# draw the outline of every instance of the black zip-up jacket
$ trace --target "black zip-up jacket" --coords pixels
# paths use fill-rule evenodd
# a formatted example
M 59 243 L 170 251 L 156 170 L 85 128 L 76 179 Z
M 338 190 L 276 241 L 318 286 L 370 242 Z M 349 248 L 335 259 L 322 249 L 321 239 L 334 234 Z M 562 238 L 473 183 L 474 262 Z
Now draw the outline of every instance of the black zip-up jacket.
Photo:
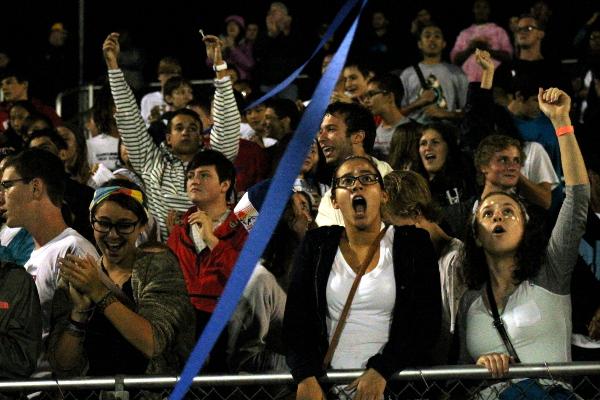
M 20 379 L 27 378 L 35 369 L 37 360 L 42 348 L 42 320 L 40 304 L 37 290 L 32 276 L 21 266 L 11 263 L 1 263 L 0 268 L 0 379 Z
M 395 372 L 405 368 L 426 364 L 429 358 L 428 352 L 438 338 L 441 321 L 441 295 L 439 270 L 435 253 L 427 231 L 411 226 L 395 227 L 393 253 L 396 296 L 389 340 L 380 354 L 375 354 L 368 360 L 367 367 L 375 369 L 387 380 Z M 321 377 L 325 372 L 321 366 L 328 348 L 326 288 L 328 279 L 338 247 L 343 227 L 337 226 L 326 226 L 308 232 L 296 254 L 284 317 L 283 340 L 286 347 L 286 359 L 296 383 L 310 376 Z

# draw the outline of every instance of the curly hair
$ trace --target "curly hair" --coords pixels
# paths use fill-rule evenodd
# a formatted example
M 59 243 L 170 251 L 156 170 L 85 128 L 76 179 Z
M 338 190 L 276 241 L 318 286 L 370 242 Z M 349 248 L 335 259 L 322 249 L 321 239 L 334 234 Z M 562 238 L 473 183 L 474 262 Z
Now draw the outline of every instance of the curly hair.
M 468 288 L 476 290 L 481 288 L 483 284 L 489 280 L 489 271 L 485 254 L 485 249 L 477 243 L 478 232 L 477 215 L 481 206 L 488 197 L 495 195 L 503 195 L 510 198 L 518 204 L 525 219 L 523 236 L 516 250 L 515 261 L 517 267 L 513 272 L 513 278 L 516 282 L 520 283 L 537 275 L 544 260 L 547 237 L 544 232 L 543 214 L 535 212 L 528 213 L 525 205 L 515 194 L 504 192 L 491 192 L 481 200 L 478 207 L 469 220 L 466 232 L 465 244 L 461 252 L 460 258 L 463 266 L 461 271 L 462 277 Z

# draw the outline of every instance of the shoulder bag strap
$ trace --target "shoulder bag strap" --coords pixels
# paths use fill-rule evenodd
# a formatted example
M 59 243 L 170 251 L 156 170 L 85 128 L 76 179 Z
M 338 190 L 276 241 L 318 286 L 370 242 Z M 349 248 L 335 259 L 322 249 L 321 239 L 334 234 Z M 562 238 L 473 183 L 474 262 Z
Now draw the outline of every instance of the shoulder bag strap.
M 390 225 L 385 225 L 371 245 L 365 258 L 360 266 L 347 298 L 331 341 L 323 362 L 323 369 L 327 369 L 331 361 L 346 321 L 355 294 L 359 284 L 374 255 L 379 247 L 379 243 L 385 234 L 389 226 Z
M 425 90 L 429 89 L 429 85 L 427 83 L 425 79 L 422 71 L 418 63 L 415 63 L 413 66 L 414 69 L 417 74 L 418 77 L 422 87 Z
M 516 364 L 521 362 L 511 341 L 505 328 L 505 326 L 499 315 L 498 311 L 497 306 L 491 285 L 491 283 L 488 279 L 486 286 L 487 297 L 494 320 L 493 324 L 498 331 L 507 350 L 510 356 L 512 356 Z

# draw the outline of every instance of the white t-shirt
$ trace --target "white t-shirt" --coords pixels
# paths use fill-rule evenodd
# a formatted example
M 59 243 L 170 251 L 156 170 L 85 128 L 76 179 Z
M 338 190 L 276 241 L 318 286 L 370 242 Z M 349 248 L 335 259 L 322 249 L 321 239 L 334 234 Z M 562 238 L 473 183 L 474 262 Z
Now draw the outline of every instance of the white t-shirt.
M 381 156 L 386 159 L 389 154 L 391 142 L 394 133 L 396 128 L 401 125 L 410 122 L 410 119 L 404 118 L 393 126 L 385 127 L 383 126 L 383 122 L 378 125 L 376 129 L 376 136 L 373 148 L 373 153 L 377 156 Z
M 102 164 L 112 171 L 114 171 L 118 166 L 118 139 L 106 134 L 100 134 L 88 140 L 87 141 L 88 161 L 91 166 L 98 163 Z
M 147 94 L 142 98 L 140 107 L 142 116 L 147 126 L 150 125 L 149 121 L 149 117 L 153 108 L 158 106 L 161 110 L 160 115 L 166 110 L 167 105 L 164 101 L 161 91 L 155 91 Z
M 355 295 L 342 333 L 331 363 L 332 369 L 352 369 L 365 368 L 369 358 L 380 352 L 388 341 L 396 295 L 396 289 L 393 260 L 393 250 L 394 228 L 389 228 L 380 243 L 380 255 L 377 265 L 374 269 L 363 276 Z M 355 278 L 356 274 L 348 264 L 338 248 L 327 283 L 326 294 L 328 309 L 328 315 L 326 319 L 329 341 L 331 340 L 350 290 Z
M 50 332 L 50 319 L 52 308 L 52 300 L 57 286 L 59 274 L 58 259 L 64 257 L 67 252 L 80 256 L 87 254 L 91 255 L 96 259 L 99 257 L 94 246 L 76 231 L 71 228 L 67 228 L 53 239 L 41 247 L 32 251 L 30 258 L 26 263 L 24 267 L 33 277 L 37 288 L 41 305 L 43 321 L 42 322 L 43 332 L 42 334 L 44 341 Z
M 525 142 L 523 148 L 526 158 L 521 170 L 522 174 L 533 182 L 536 183 L 546 182 L 551 184 L 551 190 L 555 189 L 560 183 L 559 178 L 555 171 L 549 156 L 543 146 L 537 142 Z
M 10 243 L 14 238 L 23 228 L 18 227 L 14 228 L 10 228 L 5 224 L 3 224 L 1 229 L 0 230 L 0 245 L 4 246 L 8 246 Z

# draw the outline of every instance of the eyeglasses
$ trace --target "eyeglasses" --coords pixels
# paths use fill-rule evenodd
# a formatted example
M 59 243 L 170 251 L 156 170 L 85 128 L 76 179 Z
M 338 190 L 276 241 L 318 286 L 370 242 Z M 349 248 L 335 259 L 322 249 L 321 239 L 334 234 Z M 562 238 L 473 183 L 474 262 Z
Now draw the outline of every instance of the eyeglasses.
M 530 26 L 519 27 L 517 28 L 517 32 L 520 33 L 527 33 L 536 30 L 543 30 L 535 26 L 529 25 Z
M 121 222 L 113 223 L 109 221 L 102 220 L 98 220 L 94 218 L 92 220 L 92 226 L 95 231 L 102 233 L 108 233 L 112 230 L 113 226 L 119 234 L 129 234 L 133 232 L 139 221 L 131 222 Z
M 353 187 L 357 179 L 361 184 L 366 185 L 372 185 L 378 183 L 380 180 L 379 176 L 375 174 L 365 174 L 358 176 L 352 176 L 350 175 L 341 177 L 336 179 L 335 182 L 336 187 L 349 188 Z
M 17 179 L 16 179 L 0 181 L 0 191 L 4 191 L 14 186 L 17 182 L 22 181 L 26 182 L 28 183 L 33 178 L 19 178 Z
M 381 90 L 369 90 L 371 91 L 366 91 L 363 95 L 364 98 L 371 98 L 379 94 L 387 94 L 388 92 L 389 91 Z

